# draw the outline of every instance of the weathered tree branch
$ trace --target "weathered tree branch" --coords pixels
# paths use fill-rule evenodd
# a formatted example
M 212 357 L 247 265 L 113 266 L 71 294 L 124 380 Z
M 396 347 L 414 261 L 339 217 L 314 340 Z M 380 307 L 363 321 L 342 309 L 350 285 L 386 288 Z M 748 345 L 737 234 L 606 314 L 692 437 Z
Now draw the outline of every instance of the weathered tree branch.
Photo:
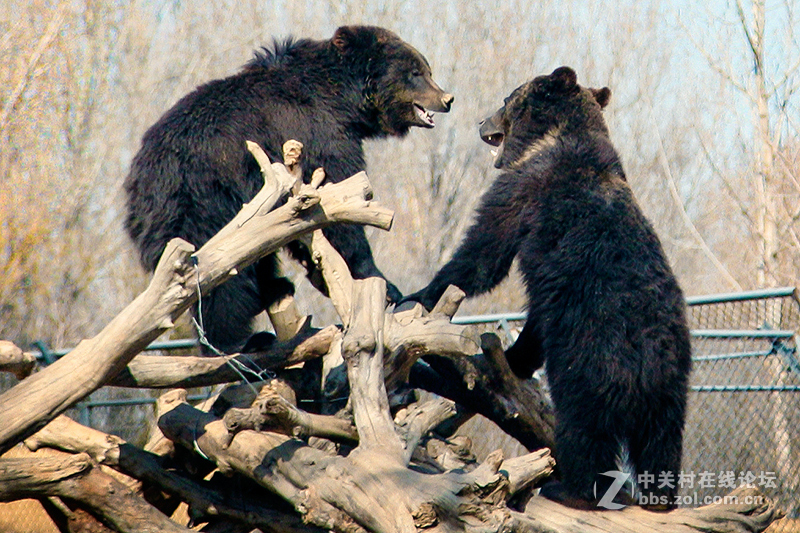
M 512 530 L 525 533 L 560 532 L 611 531 L 623 533 L 695 533 L 699 531 L 705 533 L 752 533 L 764 531 L 772 522 L 782 516 L 775 504 L 754 488 L 740 487 L 727 496 L 728 500 L 736 499 L 740 503 L 722 503 L 691 509 L 679 509 L 666 513 L 650 512 L 635 506 L 618 511 L 577 511 L 540 497 L 532 499 L 524 513 L 512 513 L 509 526 Z
M 157 356 L 137 355 L 122 372 L 109 381 L 108 385 L 125 387 L 160 388 L 185 387 L 198 387 L 241 380 L 242 373 L 249 379 L 263 379 L 255 374 L 259 370 L 273 370 L 320 357 L 329 351 L 331 342 L 338 331 L 337 326 L 329 326 L 321 330 L 317 330 L 305 325 L 295 337 L 286 341 L 277 343 L 266 352 L 253 353 L 214 357 L 186 356 Z
M 416 531 L 412 524 L 423 515 L 434 522 L 456 520 L 460 514 L 481 516 L 483 512 L 496 512 L 498 504 L 508 496 L 505 471 L 517 479 L 531 480 L 537 477 L 521 459 L 506 463 L 494 455 L 489 465 L 468 474 L 455 472 L 438 475 L 427 475 L 407 469 L 396 461 L 386 460 L 387 455 L 379 448 L 369 448 L 360 453 L 351 452 L 348 457 L 332 456 L 282 434 L 247 430 L 239 432 L 226 448 L 228 432 L 221 421 L 183 403 L 163 416 L 159 423 L 165 435 L 189 449 L 197 447 L 223 470 L 243 473 L 290 502 L 309 523 L 339 531 Z M 536 474 L 544 475 L 552 469 L 552 460 L 545 450 L 536 453 L 542 470 Z M 521 488 L 526 483 L 518 481 L 517 486 Z
M 117 530 L 124 533 L 190 533 L 189 529 L 178 525 L 149 505 L 126 486 L 109 475 L 94 467 L 88 454 L 75 455 L 50 452 L 48 456 L 34 456 L 23 458 L 0 459 L 0 500 L 5 501 L 31 497 L 56 496 L 81 502 L 87 509 Z
M 303 411 L 297 407 L 294 392 L 280 380 L 273 380 L 263 386 L 250 408 L 230 408 L 223 417 L 223 422 L 229 433 L 229 440 L 241 430 L 250 429 L 260 431 L 269 430 L 293 436 L 307 437 L 311 436 L 352 443 L 358 442 L 358 433 L 350 421 L 332 416 L 320 415 Z
M 280 511 L 281 506 L 270 500 L 268 493 L 251 498 L 246 494 L 238 494 L 233 502 L 226 494 L 208 484 L 201 484 L 162 468 L 159 456 L 140 449 L 119 438 L 84 426 L 62 415 L 24 442 L 31 451 L 46 447 L 78 453 L 76 457 L 87 455 L 95 462 L 112 467 L 143 482 L 151 484 L 170 494 L 176 495 L 190 506 L 196 514 L 209 517 L 224 517 L 270 531 L 314 533 L 318 530 L 302 523 L 298 515 Z M 180 400 L 174 407 L 186 399 L 185 393 L 174 398 Z
M 404 461 L 406 465 L 411 459 L 413 453 L 423 436 L 451 417 L 456 414 L 456 407 L 453 402 L 444 398 L 437 398 L 428 401 L 417 402 L 398 412 L 395 418 L 396 430 L 403 436 L 405 452 Z

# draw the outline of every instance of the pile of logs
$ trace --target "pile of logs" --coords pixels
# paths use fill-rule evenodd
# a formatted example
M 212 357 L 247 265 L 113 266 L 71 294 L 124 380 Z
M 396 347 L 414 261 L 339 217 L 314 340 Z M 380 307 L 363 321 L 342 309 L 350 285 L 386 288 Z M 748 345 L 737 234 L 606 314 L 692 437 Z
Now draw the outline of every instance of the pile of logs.
M 0 369 L 14 373 L 21 382 L 0 396 L 0 501 L 37 498 L 63 531 L 176 532 L 192 531 L 269 532 L 411 533 L 419 531 L 532 532 L 611 531 L 762 531 L 781 514 L 770 501 L 746 486 L 736 490 L 739 502 L 655 514 L 632 506 L 621 511 L 577 511 L 536 496 L 536 487 L 552 473 L 553 416 L 546 395 L 535 380 L 517 380 L 507 366 L 498 337 L 450 322 L 465 294 L 452 286 L 430 314 L 418 306 L 402 312 L 386 306 L 386 282 L 377 278 L 353 280 L 344 262 L 319 229 L 334 223 L 359 223 L 390 229 L 393 213 L 372 200 L 370 185 L 364 172 L 337 184 L 324 184 L 321 170 L 308 186 L 298 182 L 297 145 L 289 146 L 284 164 L 270 164 L 257 146 L 251 146 L 265 178 L 265 187 L 223 230 L 198 250 L 178 238 L 168 244 L 148 288 L 99 333 L 53 364 L 32 373 L 34 360 L 10 343 L 0 341 Z M 315 330 L 287 299 L 269 310 L 279 340 L 265 353 L 211 357 L 140 356 L 146 346 L 166 331 L 200 296 L 265 255 L 296 239 L 305 239 L 321 272 L 342 324 Z M 144 448 L 72 421 L 62 413 L 101 386 L 167 389 L 157 403 L 157 425 Z M 467 441 L 436 430 L 464 413 L 482 413 L 532 452 L 512 459 L 497 451 L 478 464 Z M 188 405 L 184 388 L 229 384 L 203 405 Z M 171 519 L 181 508 L 188 509 L 188 520 Z

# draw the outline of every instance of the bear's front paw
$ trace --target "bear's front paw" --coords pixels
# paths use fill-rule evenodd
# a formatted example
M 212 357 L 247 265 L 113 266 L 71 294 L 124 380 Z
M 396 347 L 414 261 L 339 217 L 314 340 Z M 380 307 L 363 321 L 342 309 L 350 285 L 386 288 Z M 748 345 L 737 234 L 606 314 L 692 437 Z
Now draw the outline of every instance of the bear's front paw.
M 556 481 L 552 481 L 544 485 L 540 491 L 540 495 L 550 500 L 571 508 L 581 510 L 602 510 L 602 508 L 598 508 L 597 503 L 594 501 L 581 498 L 574 495 L 560 482 Z
M 399 289 L 392 283 L 387 280 L 387 301 L 390 303 L 399 303 L 403 298 L 403 296 Z
M 429 296 L 427 290 L 424 289 L 401 298 L 397 303 L 398 309 L 403 304 L 410 302 L 417 302 L 423 305 L 427 311 L 431 311 L 439 299 L 434 300 Z M 404 306 L 404 308 L 411 308 L 408 306 Z

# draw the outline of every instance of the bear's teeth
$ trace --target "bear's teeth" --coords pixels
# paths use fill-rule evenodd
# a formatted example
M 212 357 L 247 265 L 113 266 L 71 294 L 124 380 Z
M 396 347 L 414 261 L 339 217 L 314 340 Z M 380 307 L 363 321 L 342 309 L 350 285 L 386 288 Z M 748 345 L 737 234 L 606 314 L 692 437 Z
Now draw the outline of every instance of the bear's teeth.
M 425 122 L 431 126 L 435 125 L 433 117 L 433 113 L 420 106 L 417 104 L 415 104 L 415 109 L 418 116 L 421 120 Z

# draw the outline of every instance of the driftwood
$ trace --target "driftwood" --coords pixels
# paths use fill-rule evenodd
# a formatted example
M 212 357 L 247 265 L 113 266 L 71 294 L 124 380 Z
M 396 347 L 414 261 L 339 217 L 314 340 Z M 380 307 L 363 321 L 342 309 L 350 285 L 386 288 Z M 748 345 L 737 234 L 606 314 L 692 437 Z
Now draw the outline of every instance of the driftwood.
M 167 437 L 189 448 L 197 448 L 223 471 L 235 471 L 250 477 L 291 503 L 308 523 L 337 531 L 416 531 L 418 526 L 450 528 L 468 518 L 480 516 L 478 523 L 500 527 L 508 512 L 500 505 L 510 495 L 508 478 L 500 472 L 502 457 L 496 454 L 472 472 L 451 471 L 436 475 L 423 474 L 407 468 L 412 455 L 406 446 L 416 446 L 419 438 L 442 420 L 448 410 L 404 414 L 406 439 L 401 436 L 390 413 L 384 373 L 385 325 L 407 328 L 414 327 L 413 320 L 401 326 L 385 317 L 386 287 L 382 279 L 353 280 L 337 258 L 328 261 L 329 248 L 316 246 L 325 239 L 317 233 L 313 241 L 314 256 L 328 285 L 335 307 L 343 314 L 344 331 L 342 349 L 350 384 L 350 401 L 359 438 L 358 446 L 345 457 L 328 454 L 281 433 L 242 430 L 231 439 L 223 421 L 183 403 L 159 419 L 159 426 Z M 535 455 L 541 466 L 538 471 L 513 468 L 519 491 L 554 464 L 545 449 Z M 423 332 L 435 321 L 419 318 Z M 415 351 L 403 349 L 413 360 Z M 403 368 L 409 365 L 401 364 L 388 368 Z M 418 353 L 426 352 L 423 343 Z
M 0 410 L 4 415 L 4 423 L 0 428 L 0 453 L 33 433 L 66 409 L 119 374 L 136 354 L 173 325 L 175 320 L 197 299 L 198 291 L 206 292 L 236 274 L 237 270 L 276 250 L 304 233 L 338 222 L 368 224 L 387 229 L 391 226 L 392 212 L 370 201 L 371 191 L 365 172 L 340 182 L 316 188 L 312 185 L 305 185 L 281 207 L 273 209 L 275 204 L 295 184 L 282 165 L 264 166 L 265 186 L 228 225 L 196 252 L 193 246 L 179 239 L 170 241 L 158 264 L 149 287 L 127 307 L 93 339 L 82 341 L 75 349 L 60 360 L 28 378 L 0 396 Z
M 350 421 L 332 416 L 319 415 L 302 410 L 297 407 L 294 391 L 285 383 L 276 379 L 265 384 L 249 408 L 229 408 L 223 417 L 223 423 L 228 433 L 228 445 L 238 431 L 249 429 L 260 431 L 269 430 L 300 437 L 318 437 L 337 441 L 358 442 L 358 434 L 355 427 Z
M 680 509 L 667 513 L 648 512 L 638 507 L 628 507 L 619 511 L 575 511 L 543 498 L 536 498 L 529 504 L 524 515 L 518 518 L 519 531 L 534 532 L 565 532 L 612 531 L 622 533 L 643 533 L 650 532 L 667 533 L 708 532 L 746 533 L 764 530 L 782 515 L 773 502 L 763 496 L 756 488 L 740 487 L 725 497 L 730 501 L 736 501 L 742 503 L 720 503 L 692 509 Z
M 570 509 L 539 497 L 530 501 L 525 513 L 514 512 L 506 504 L 510 498 L 551 472 L 554 463 L 547 450 L 505 461 L 497 452 L 473 471 L 451 470 L 432 475 L 407 468 L 413 455 L 408 447 L 417 445 L 419 437 L 444 419 L 448 414 L 420 415 L 423 422 L 404 439 L 402 427 L 413 418 L 414 405 L 393 420 L 388 405 L 384 370 L 406 366 L 383 363 L 383 355 L 387 353 L 384 326 L 393 322 L 385 317 L 385 281 L 375 278 L 361 281 L 350 279 L 336 260 L 328 262 L 317 245 L 313 251 L 324 276 L 339 285 L 329 291 L 338 310 L 346 313 L 342 348 L 351 388 L 350 399 L 360 444 L 345 457 L 324 452 L 279 432 L 238 431 L 232 439 L 223 421 L 182 403 L 158 421 L 166 436 L 185 447 L 199 450 L 222 470 L 246 475 L 291 503 L 304 520 L 319 527 L 340 531 L 410 532 L 425 529 L 445 531 L 585 531 L 586 523 L 622 531 L 760 531 L 778 515 L 773 504 L 766 500 L 757 506 L 716 506 L 657 514 L 633 508 L 618 512 L 589 512 Z M 441 307 L 449 310 L 441 316 L 409 318 L 404 328 L 425 328 L 437 320 L 447 320 L 453 299 L 444 299 Z

